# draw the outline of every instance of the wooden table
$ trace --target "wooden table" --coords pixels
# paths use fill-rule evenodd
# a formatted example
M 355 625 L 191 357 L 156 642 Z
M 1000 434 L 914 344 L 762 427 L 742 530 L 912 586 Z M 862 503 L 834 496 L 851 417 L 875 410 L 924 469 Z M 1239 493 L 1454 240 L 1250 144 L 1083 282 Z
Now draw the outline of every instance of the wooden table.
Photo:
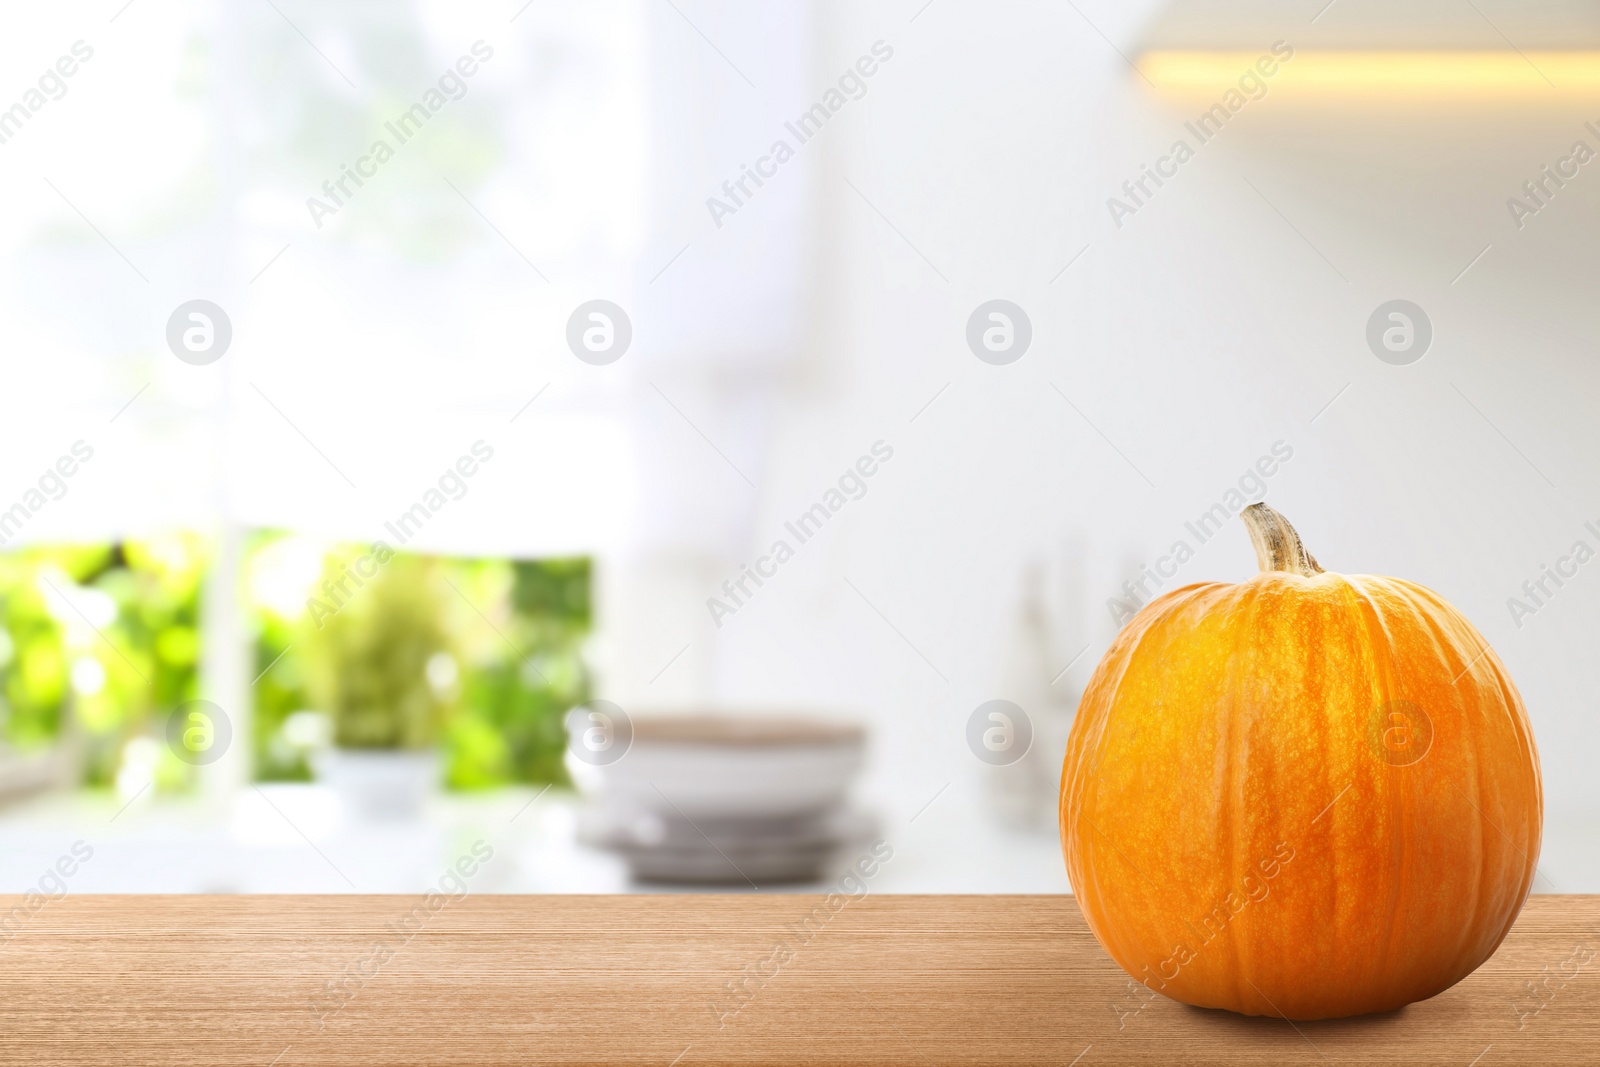
M 1496 957 L 1452 991 L 1388 1016 L 1300 1025 L 1188 1008 L 1133 986 L 1092 939 L 1071 897 L 868 896 L 831 913 L 820 896 L 469 897 L 428 912 L 418 897 L 69 897 L 42 908 L 8 938 L 0 931 L 0 1064 L 254 1065 L 619 1063 L 687 1067 L 702 1064 L 1262 1064 L 1388 1063 L 1468 1065 L 1600 1064 L 1600 897 L 1534 897 Z M 736 1001 L 727 984 L 743 976 L 747 993 Z M 344 992 L 330 992 L 329 982 L 347 973 Z M 20 900 L 0 897 L 1 916 Z

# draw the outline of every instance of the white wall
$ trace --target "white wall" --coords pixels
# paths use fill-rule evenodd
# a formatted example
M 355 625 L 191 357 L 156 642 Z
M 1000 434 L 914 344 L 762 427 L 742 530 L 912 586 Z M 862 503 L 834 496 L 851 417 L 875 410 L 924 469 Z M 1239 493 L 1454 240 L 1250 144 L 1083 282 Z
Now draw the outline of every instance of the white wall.
M 1274 90 L 1246 110 L 1119 230 L 1104 202 L 1178 136 L 1188 111 L 1158 102 L 1073 7 L 1039 2 L 976 6 L 937 0 L 884 6 L 829 5 L 814 78 L 818 91 L 879 38 L 895 55 L 820 140 L 821 245 L 814 331 L 777 418 L 747 562 L 878 438 L 893 443 L 896 455 L 856 501 L 719 632 L 698 605 L 683 604 L 670 645 L 711 643 L 709 688 L 723 703 L 800 704 L 865 712 L 878 727 L 872 786 L 903 822 L 948 781 L 956 784 L 905 835 L 958 870 L 966 844 L 933 813 L 980 808 L 985 775 L 962 741 L 966 717 L 979 702 L 1008 694 L 1001 664 L 1026 563 L 1047 561 L 1057 667 L 1089 642 L 1093 648 L 1055 688 L 1075 694 L 1116 629 L 1104 602 L 1280 439 L 1295 455 L 1270 482 L 1269 500 L 1295 520 L 1326 567 L 1407 577 L 1441 591 L 1494 643 L 1525 695 L 1542 753 L 1551 826 L 1539 889 L 1600 887 L 1600 857 L 1583 816 L 1600 798 L 1592 766 L 1600 571 L 1582 573 L 1540 614 L 1515 627 L 1505 601 L 1600 517 L 1600 463 L 1589 416 L 1600 380 L 1587 355 L 1597 322 L 1585 282 L 1592 277 L 1600 173 L 1584 173 L 1519 233 L 1504 205 L 1523 180 L 1564 152 L 1600 104 L 1559 98 L 1535 107 L 1412 105 L 1392 99 L 1329 107 Z M 1418 301 L 1436 325 L 1432 351 L 1409 368 L 1379 363 L 1363 341 L 1368 314 L 1395 296 Z M 1017 301 L 1033 319 L 1033 349 L 1008 368 L 980 364 L 963 343 L 967 315 L 995 296 Z M 1242 579 L 1255 569 L 1245 533 L 1235 524 L 1185 567 L 1178 581 Z M 1126 51 L 1153 5 L 1078 5 Z

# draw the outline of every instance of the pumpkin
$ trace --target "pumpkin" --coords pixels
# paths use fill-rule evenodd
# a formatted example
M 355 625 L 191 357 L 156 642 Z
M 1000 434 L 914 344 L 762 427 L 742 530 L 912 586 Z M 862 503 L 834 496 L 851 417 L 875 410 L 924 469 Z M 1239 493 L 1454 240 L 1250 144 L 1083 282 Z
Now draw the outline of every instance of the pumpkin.
M 1104 948 L 1131 976 L 1164 995 L 1193 1005 L 1292 1019 L 1316 1019 L 1388 1011 L 1441 992 L 1479 967 L 1506 936 L 1532 885 L 1542 832 L 1542 793 L 1534 740 L 1522 700 L 1498 657 L 1460 613 L 1425 587 L 1394 578 L 1324 572 L 1282 515 L 1259 503 L 1243 511 L 1262 571 L 1241 584 L 1201 583 L 1175 590 L 1147 604 L 1121 631 L 1090 680 L 1071 731 L 1061 785 L 1061 836 L 1069 877 L 1087 923 Z

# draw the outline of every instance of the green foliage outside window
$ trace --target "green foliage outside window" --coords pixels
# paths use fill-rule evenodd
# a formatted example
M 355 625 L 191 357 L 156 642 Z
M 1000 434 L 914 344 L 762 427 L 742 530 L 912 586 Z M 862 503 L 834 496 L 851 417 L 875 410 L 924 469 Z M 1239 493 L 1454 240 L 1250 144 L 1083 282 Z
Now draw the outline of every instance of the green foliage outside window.
M 114 783 L 125 745 L 132 737 L 157 735 L 168 711 L 197 696 L 200 649 L 200 602 L 209 556 L 208 545 L 197 535 L 182 533 L 109 545 L 44 546 L 0 554 L 0 741 L 24 751 L 65 740 L 81 753 L 83 784 L 100 787 Z M 192 779 L 192 769 L 164 752 L 154 772 L 157 788 L 180 788 Z
M 330 545 L 295 535 L 259 532 L 244 552 L 241 595 L 250 648 L 245 667 L 251 680 L 254 773 L 258 780 L 308 780 L 313 743 L 325 735 L 347 747 L 443 747 L 448 788 L 479 789 L 510 783 L 566 784 L 564 713 L 589 698 L 590 678 L 581 652 L 591 630 L 589 559 L 526 561 L 444 558 L 398 552 L 378 564 L 369 545 Z M 65 743 L 81 760 L 81 783 L 102 789 L 115 783 L 131 740 L 161 739 L 167 713 L 200 695 L 201 603 L 212 554 L 210 542 L 194 533 L 179 533 L 113 544 L 44 546 L 0 553 L 0 750 L 30 751 Z M 197 773 L 157 743 L 153 777 L 157 790 L 182 790 Z
M 474 790 L 507 783 L 566 784 L 564 713 L 588 698 L 589 678 L 581 654 L 590 629 L 590 564 L 587 559 L 532 561 L 427 557 L 366 545 L 325 545 L 293 535 L 262 533 L 254 538 L 244 566 L 254 632 L 256 687 L 256 775 L 263 780 L 303 780 L 312 776 L 304 727 L 308 711 L 331 719 L 333 742 L 346 747 L 393 748 L 442 743 L 448 787 Z

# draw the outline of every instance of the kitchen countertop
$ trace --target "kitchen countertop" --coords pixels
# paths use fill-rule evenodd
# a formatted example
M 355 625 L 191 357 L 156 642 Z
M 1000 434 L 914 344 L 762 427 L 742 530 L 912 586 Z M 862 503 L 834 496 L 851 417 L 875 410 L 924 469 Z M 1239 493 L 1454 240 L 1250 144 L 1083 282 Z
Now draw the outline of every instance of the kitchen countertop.
M 830 909 L 823 895 L 513 896 L 470 893 L 464 896 L 65 896 L 0 932 L 0 1064 L 380 1064 L 617 1063 L 669 1065 L 795 1063 L 1263 1064 L 1382 1063 L 1474 1065 L 1583 1063 L 1600 1043 L 1600 988 L 1592 971 L 1600 954 L 1600 897 L 1532 897 L 1500 951 L 1471 977 L 1436 998 L 1384 1016 L 1301 1024 L 1188 1008 L 1131 984 L 1092 939 L 1072 898 L 1064 896 L 864 896 Z M 736 1000 L 728 984 L 743 976 L 746 993 Z M 0 897 L 0 917 L 24 901 Z

